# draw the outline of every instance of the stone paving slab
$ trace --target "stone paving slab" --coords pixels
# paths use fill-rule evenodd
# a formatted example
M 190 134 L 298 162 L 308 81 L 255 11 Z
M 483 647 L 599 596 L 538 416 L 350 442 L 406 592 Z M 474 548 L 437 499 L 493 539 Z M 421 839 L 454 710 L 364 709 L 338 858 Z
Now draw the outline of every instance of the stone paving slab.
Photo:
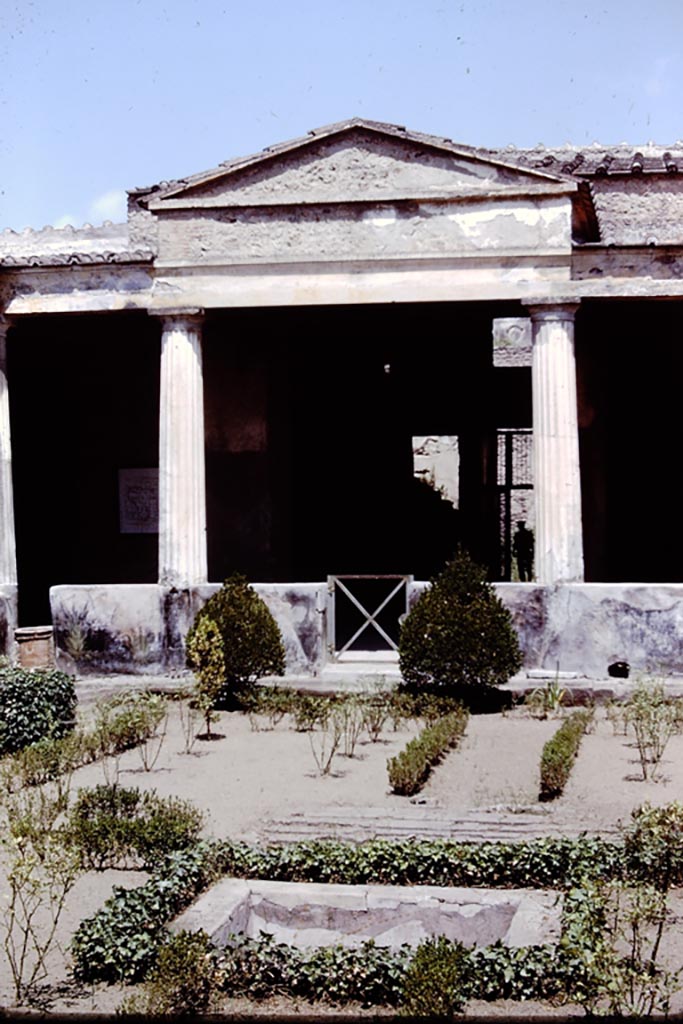
M 79 701 L 87 705 L 101 698 L 110 697 L 122 691 L 148 689 L 159 692 L 176 692 L 193 684 L 193 675 L 189 672 L 173 674 L 77 676 L 75 683 Z M 593 701 L 603 703 L 613 699 L 626 699 L 633 691 L 639 680 L 613 678 L 591 679 L 572 673 L 560 673 L 559 682 L 573 702 Z M 368 685 L 369 675 L 367 671 L 357 673 L 350 669 L 332 682 L 321 677 L 296 675 L 266 678 L 262 682 L 322 695 L 347 691 L 354 692 Z M 531 670 L 516 675 L 500 687 L 501 692 L 509 692 L 521 700 L 525 694 L 554 681 L 556 673 Z M 672 697 L 683 696 L 683 677 L 672 676 L 662 680 L 666 694 Z M 395 685 L 399 677 L 384 678 L 387 686 Z

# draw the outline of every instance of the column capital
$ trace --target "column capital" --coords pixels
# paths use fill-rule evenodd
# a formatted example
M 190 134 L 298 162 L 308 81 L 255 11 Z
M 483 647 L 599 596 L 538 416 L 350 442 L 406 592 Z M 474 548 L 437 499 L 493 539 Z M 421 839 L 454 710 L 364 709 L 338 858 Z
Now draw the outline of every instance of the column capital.
M 189 325 L 198 326 L 203 322 L 205 310 L 200 307 L 170 307 L 163 309 L 148 309 L 148 315 L 159 318 L 162 322 L 162 328 L 167 323 L 179 326 L 185 323 Z
M 526 304 L 526 308 L 533 323 L 550 321 L 554 322 L 561 321 L 574 321 L 576 313 L 580 305 L 580 301 L 557 301 L 557 302 L 537 300 Z

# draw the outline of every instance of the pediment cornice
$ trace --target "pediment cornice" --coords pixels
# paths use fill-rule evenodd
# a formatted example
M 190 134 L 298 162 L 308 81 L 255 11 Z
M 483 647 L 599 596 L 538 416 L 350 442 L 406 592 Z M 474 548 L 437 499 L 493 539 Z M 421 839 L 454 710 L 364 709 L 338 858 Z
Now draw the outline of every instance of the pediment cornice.
M 578 184 L 567 175 L 519 167 L 444 138 L 407 131 L 400 127 L 356 118 L 312 131 L 307 136 L 271 147 L 251 156 L 228 161 L 208 171 L 130 193 L 136 202 L 156 212 L 172 209 L 280 206 L 320 203 L 394 202 L 407 199 L 468 200 L 497 197 L 565 195 L 576 193 Z

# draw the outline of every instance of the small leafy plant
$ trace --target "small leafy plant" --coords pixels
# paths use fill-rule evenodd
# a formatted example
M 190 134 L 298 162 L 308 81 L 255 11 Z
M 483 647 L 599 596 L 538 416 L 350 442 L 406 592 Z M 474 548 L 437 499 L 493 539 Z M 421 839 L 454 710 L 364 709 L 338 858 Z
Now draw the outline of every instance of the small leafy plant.
M 119 1009 L 119 1015 L 152 1016 L 194 1016 L 207 1012 L 217 1001 L 222 977 L 215 950 L 205 932 L 191 932 L 183 931 L 168 939 L 161 947 L 155 964 L 145 979 L 142 992 L 125 999 Z
M 342 755 L 349 758 L 354 757 L 355 749 L 365 723 L 365 713 L 366 703 L 360 695 L 350 694 L 335 707 L 333 713 L 336 717 L 342 734 Z
M 55 943 L 59 925 L 70 893 L 80 872 L 78 851 L 61 819 L 69 796 L 64 789 L 52 792 L 46 787 L 19 790 L 14 792 L 5 783 L 2 795 L 3 824 L 0 828 L 0 860 L 5 878 L 3 898 L 4 949 L 12 980 L 16 1002 L 31 1002 L 36 984 L 48 977 L 48 956 Z
M 538 687 L 525 697 L 524 704 L 532 716 L 544 720 L 550 715 L 557 715 L 562 709 L 566 695 L 566 690 L 560 686 L 556 678 L 553 682 L 549 682 L 543 687 Z
M 363 724 L 372 743 L 377 743 L 380 739 L 382 731 L 390 715 L 390 703 L 387 695 L 380 693 L 376 693 L 366 697 L 364 702 L 363 719 Z
M 631 823 L 625 830 L 624 847 L 630 873 L 635 879 L 651 883 L 664 893 L 673 886 L 683 886 L 683 804 L 675 801 L 660 807 L 652 807 L 648 802 L 633 811 Z
M 610 700 L 605 707 L 605 717 L 612 727 L 613 735 L 619 735 L 626 736 L 628 732 L 628 722 L 626 704 L 622 701 Z
M 146 692 L 129 691 L 98 702 L 95 707 L 94 733 L 98 749 L 98 756 L 102 758 L 102 765 L 106 782 L 114 784 L 119 780 L 121 753 L 145 743 L 154 737 L 166 712 L 164 699 Z M 151 765 L 154 758 L 154 751 L 150 746 L 141 757 Z
M 116 785 L 101 785 L 93 788 L 81 788 L 68 819 L 69 836 L 80 852 L 81 861 L 85 869 L 103 870 L 110 868 L 149 868 L 171 851 L 187 848 L 196 842 L 203 820 L 203 814 L 190 803 L 176 798 L 161 798 L 153 791 L 142 792 L 136 788 L 127 788 Z
M 672 997 L 680 987 L 680 970 L 672 971 L 663 966 L 660 959 L 661 942 L 667 918 L 666 894 L 650 884 L 621 880 L 599 881 L 584 882 L 582 889 L 571 891 L 566 898 L 564 929 L 559 948 L 561 968 L 569 998 L 583 1006 L 589 1016 L 606 1015 L 617 1018 L 639 1019 L 657 1014 L 668 1015 Z
M 183 739 L 183 753 L 188 754 L 192 752 L 198 735 L 202 714 L 196 703 L 196 687 L 183 687 L 178 693 L 177 703 L 179 720 Z
M 271 686 L 263 686 L 246 693 L 242 701 L 242 709 L 248 714 L 252 731 L 259 731 L 264 728 L 272 731 L 291 710 L 293 704 L 291 695 L 288 691 Z
M 656 780 L 659 774 L 662 758 L 667 745 L 677 726 L 677 708 L 665 697 L 663 684 L 640 681 L 626 704 L 625 712 L 626 720 L 634 732 L 643 780 Z
M 405 973 L 400 1011 L 402 1015 L 414 1017 L 433 1017 L 441 1019 L 450 1019 L 462 1010 L 466 1002 L 470 962 L 468 951 L 460 942 L 452 942 L 443 936 L 425 941 L 419 945 Z
M 162 695 L 147 693 L 141 695 L 140 705 L 141 717 L 141 741 L 136 748 L 145 772 L 152 771 L 158 759 L 165 740 L 168 725 L 169 711 L 168 702 Z
M 342 740 L 344 729 L 344 723 L 342 715 L 333 707 L 332 701 L 328 700 L 318 720 L 316 727 L 308 732 L 310 746 L 319 775 L 324 776 L 330 774 L 334 758 L 338 750 Z
M 325 698 L 297 692 L 292 707 L 293 722 L 295 730 L 299 732 L 307 732 L 313 729 L 320 720 L 327 713 Z
M 205 738 L 211 739 L 211 724 L 216 720 L 215 707 L 225 682 L 226 671 L 224 642 L 217 624 L 210 618 L 205 616 L 199 619 L 188 635 L 186 645 L 188 665 L 196 671 L 196 689 L 192 699 L 194 704 L 203 715 L 206 727 Z

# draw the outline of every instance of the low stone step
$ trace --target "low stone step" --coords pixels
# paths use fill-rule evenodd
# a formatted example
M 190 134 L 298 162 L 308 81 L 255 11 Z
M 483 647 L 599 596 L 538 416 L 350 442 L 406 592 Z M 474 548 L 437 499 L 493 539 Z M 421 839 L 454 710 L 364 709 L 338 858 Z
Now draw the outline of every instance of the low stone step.
M 286 818 L 265 820 L 259 830 L 260 841 L 277 842 L 330 838 L 360 841 L 375 838 L 403 839 L 412 837 L 421 838 L 449 838 L 464 842 L 513 841 L 541 838 L 552 835 L 578 838 L 581 834 L 615 836 L 618 832 L 617 828 L 587 829 L 582 822 L 554 822 L 535 810 L 507 813 L 473 810 L 456 817 L 430 808 L 416 809 L 399 814 L 388 814 L 380 809 L 351 808 L 317 812 L 294 812 Z

